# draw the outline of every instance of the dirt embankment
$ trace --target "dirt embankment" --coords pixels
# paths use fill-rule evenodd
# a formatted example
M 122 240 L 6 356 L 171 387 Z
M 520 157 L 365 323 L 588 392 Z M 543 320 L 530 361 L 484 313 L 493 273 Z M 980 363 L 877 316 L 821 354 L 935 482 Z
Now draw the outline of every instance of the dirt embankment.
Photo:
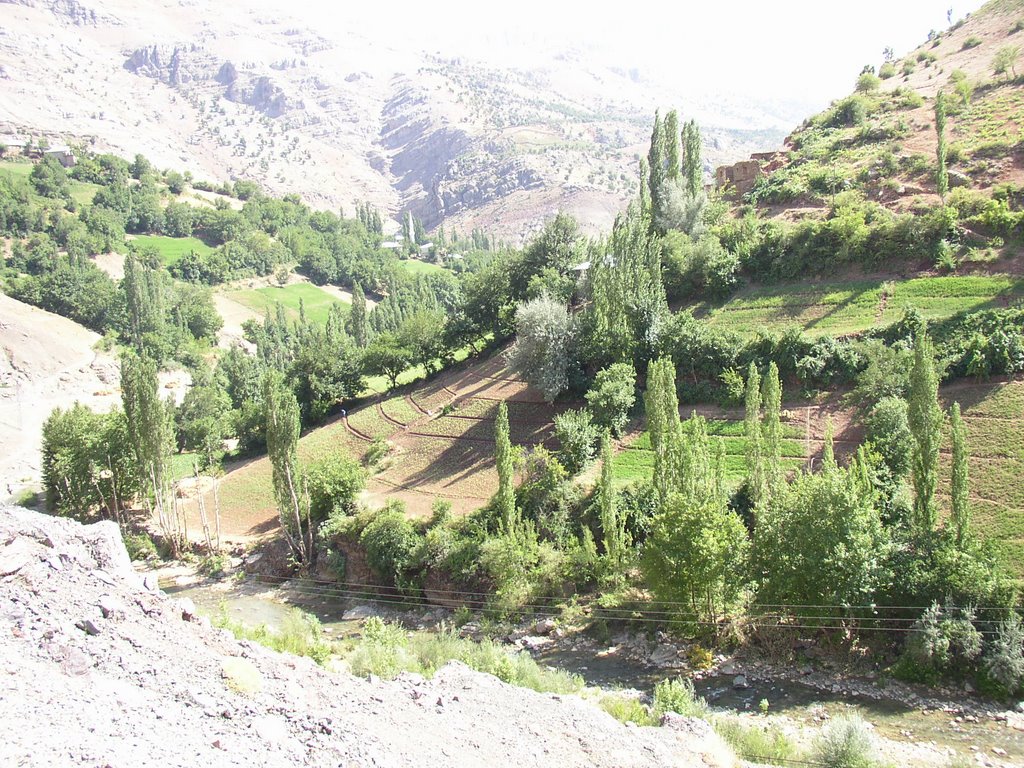
M 87 527 L 13 507 L 0 507 L 0 765 L 170 766 L 470 766 L 491 765 L 578 766 L 726 766 L 736 761 L 705 726 L 684 719 L 674 728 L 628 728 L 583 699 L 519 690 L 457 664 L 448 665 L 429 681 L 409 674 L 389 683 L 328 672 L 305 659 L 274 653 L 254 644 L 239 641 L 193 616 L 195 609 L 148 588 L 134 573 L 112 522 Z

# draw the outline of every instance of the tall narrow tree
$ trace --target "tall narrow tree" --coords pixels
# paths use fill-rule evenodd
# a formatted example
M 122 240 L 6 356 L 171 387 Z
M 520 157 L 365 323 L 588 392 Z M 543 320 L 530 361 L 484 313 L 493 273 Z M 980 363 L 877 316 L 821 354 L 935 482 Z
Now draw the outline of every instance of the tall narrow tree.
M 824 472 L 830 472 L 839 468 L 834 453 L 834 426 L 831 416 L 827 416 L 826 420 L 822 454 L 822 468 Z
M 781 385 L 777 364 L 772 360 L 763 382 L 763 397 L 764 415 L 762 428 L 765 474 L 765 486 L 770 499 L 774 497 L 781 486 L 783 479 L 781 459 L 782 447 L 781 412 Z
M 369 340 L 369 327 L 365 295 L 359 283 L 355 281 L 353 285 L 351 309 L 349 316 L 349 331 L 357 346 L 364 349 L 367 345 Z
M 676 110 L 672 110 L 667 113 L 663 125 L 663 139 L 665 150 L 666 178 L 670 180 L 678 179 L 681 171 L 681 148 L 680 143 L 681 137 L 678 116 Z
M 600 487 L 600 520 L 602 528 L 604 547 L 611 575 L 616 576 L 620 571 L 628 545 L 623 516 L 619 514 L 613 484 L 613 461 L 610 434 L 606 431 L 603 436 L 601 444 L 601 455 L 602 461 Z
M 700 130 L 695 120 L 690 120 L 684 125 L 684 146 L 683 173 L 687 191 L 691 197 L 696 197 L 703 192 L 703 172 L 702 143 Z
M 962 549 L 969 537 L 970 519 L 968 466 L 968 454 L 966 440 L 966 430 L 961 415 L 961 410 L 958 402 L 954 402 L 951 408 L 950 415 L 952 446 L 951 509 L 951 520 L 957 545 Z
M 948 189 L 947 146 L 946 137 L 946 112 L 945 95 L 943 91 L 939 89 L 935 99 L 935 123 L 937 138 L 937 173 L 936 177 L 937 193 L 944 202 Z
M 675 389 L 674 366 L 670 358 L 664 357 L 653 361 L 648 370 L 648 383 L 645 399 L 648 426 L 654 457 L 653 484 L 661 505 L 665 504 L 670 493 L 677 489 L 678 479 L 677 447 L 681 438 L 681 428 L 678 411 L 678 401 Z
M 309 564 L 312 551 L 312 536 L 307 495 L 302 488 L 297 453 L 297 446 L 300 430 L 300 417 L 298 404 L 294 394 L 285 385 L 283 375 L 280 371 L 269 369 L 264 376 L 263 389 L 267 449 L 272 468 L 272 481 L 282 529 L 294 554 L 305 564 Z
M 510 439 L 510 431 L 507 404 L 503 401 L 499 406 L 495 424 L 496 463 L 499 480 L 499 486 L 496 500 L 499 517 L 504 534 L 513 535 L 518 529 L 514 482 L 514 454 Z
M 943 417 L 938 401 L 938 378 L 935 371 L 932 345 L 925 330 L 922 326 L 917 332 L 914 343 L 914 361 L 910 378 L 910 393 L 908 405 L 908 421 L 914 440 L 912 455 L 912 479 L 915 495 L 913 510 L 915 526 L 919 532 L 929 532 L 935 527 L 936 511 L 934 496 L 937 483 L 937 469 Z
M 651 198 L 652 220 L 657 219 L 662 209 L 662 190 L 665 177 L 665 158 L 664 135 L 660 114 L 656 112 L 652 131 L 651 144 L 648 155 L 649 177 L 649 182 L 648 186 Z
M 746 443 L 746 459 L 747 481 L 751 499 L 755 506 L 760 503 L 765 496 L 766 481 L 762 441 L 760 379 L 755 362 L 751 362 L 748 372 L 745 403 L 745 413 L 744 432 Z

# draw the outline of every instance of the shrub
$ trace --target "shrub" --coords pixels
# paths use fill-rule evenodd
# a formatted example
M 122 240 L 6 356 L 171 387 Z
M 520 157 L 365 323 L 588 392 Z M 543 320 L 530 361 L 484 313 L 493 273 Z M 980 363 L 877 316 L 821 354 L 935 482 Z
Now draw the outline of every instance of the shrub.
M 916 68 L 915 64 L 912 60 L 908 59 L 904 61 L 902 67 L 902 72 L 905 77 L 909 76 L 914 72 Z
M 659 719 L 653 714 L 649 708 L 636 699 L 619 694 L 607 694 L 599 699 L 599 706 L 604 710 L 622 723 L 633 723 L 640 726 L 659 726 Z
M 157 549 L 149 534 L 142 532 L 137 534 L 124 534 L 123 541 L 126 549 L 131 560 L 148 560 L 157 557 Z
M 977 47 L 981 45 L 983 41 L 978 37 L 973 35 L 968 37 L 963 41 L 962 46 L 962 50 L 966 50 L 971 49 Z
M 870 93 L 876 91 L 880 86 L 881 81 L 880 77 L 870 72 L 863 72 L 858 78 L 856 84 L 856 91 L 860 93 Z
M 885 62 L 880 66 L 878 73 L 878 77 L 883 80 L 893 77 L 896 73 L 895 65 L 891 62 Z
M 375 467 L 391 452 L 391 445 L 385 440 L 381 438 L 376 438 L 371 444 L 364 454 L 364 461 L 368 467 Z
M 313 522 L 320 522 L 334 516 L 354 513 L 356 497 L 363 487 L 365 480 L 361 467 L 344 453 L 336 452 L 323 457 L 309 468 L 306 478 L 310 500 L 310 512 Z
M 391 501 L 385 508 L 378 512 L 360 534 L 360 544 L 365 548 L 369 564 L 380 577 L 386 579 L 402 590 L 411 589 L 415 583 L 414 567 L 416 562 L 414 556 L 422 542 L 422 537 L 405 515 L 404 505 L 399 502 Z
M 567 470 L 573 474 L 579 472 L 594 455 L 599 435 L 598 427 L 593 424 L 590 412 L 584 408 L 576 410 L 569 410 L 554 417 L 555 434 L 560 443 L 560 455 Z
M 829 768 L 868 768 L 876 764 L 874 744 L 867 726 L 858 716 L 836 718 L 823 728 L 813 747 L 813 758 Z
M 996 637 L 991 646 L 991 650 L 985 661 L 985 668 L 989 676 L 1005 689 L 1008 694 L 1012 694 L 1018 690 L 1024 677 L 1024 631 L 1019 616 L 1014 612 L 1009 618 L 999 624 Z
M 679 678 L 674 680 L 668 679 L 659 682 L 654 688 L 654 713 L 659 716 L 670 712 L 689 717 L 705 718 L 708 713 L 708 706 L 705 699 L 697 696 L 692 681 L 687 679 Z
M 715 717 L 713 725 L 716 732 L 725 742 L 731 746 L 739 757 L 760 763 L 769 763 L 785 764 L 791 761 L 799 761 L 800 752 L 797 746 L 783 729 L 775 725 L 766 725 L 760 722 L 749 722 L 742 718 L 731 716 Z

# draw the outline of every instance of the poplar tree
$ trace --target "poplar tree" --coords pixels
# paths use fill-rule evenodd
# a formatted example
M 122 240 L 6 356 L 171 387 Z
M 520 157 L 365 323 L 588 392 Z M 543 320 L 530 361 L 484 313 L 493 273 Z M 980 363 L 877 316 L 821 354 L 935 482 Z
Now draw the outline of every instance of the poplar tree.
M 605 431 L 601 444 L 602 466 L 600 484 L 600 517 L 605 551 L 612 572 L 615 576 L 621 568 L 628 544 L 626 536 L 624 516 L 619 514 L 613 487 L 613 466 L 611 442 L 609 431 Z
M 285 386 L 283 375 L 279 370 L 269 369 L 264 376 L 263 390 L 267 451 L 272 467 L 272 481 L 282 529 L 294 554 L 304 563 L 308 564 L 312 551 L 312 532 L 309 517 L 308 495 L 302 490 L 297 453 L 297 447 L 300 430 L 300 416 L 298 403 L 294 394 Z
M 824 472 L 830 472 L 839 468 L 835 458 L 834 451 L 834 428 L 831 416 L 827 416 L 826 420 L 824 440 L 822 454 L 822 467 Z
M 688 194 L 692 197 L 698 197 L 703 191 L 703 167 L 701 137 L 700 130 L 695 120 L 690 120 L 684 126 L 684 178 Z
M 353 286 L 351 308 L 348 321 L 350 334 L 358 347 L 365 348 L 369 340 L 369 327 L 365 295 L 359 283 L 355 282 Z
M 641 158 L 639 172 L 640 177 L 639 184 L 639 206 L 641 216 L 649 220 L 652 218 L 652 205 L 650 188 L 649 183 L 649 164 L 647 158 Z
M 941 90 L 936 94 L 935 105 L 935 122 L 937 138 L 937 174 L 936 178 L 937 192 L 944 202 L 948 189 L 947 149 L 946 136 L 946 113 L 945 94 Z
M 957 546 L 962 549 L 968 540 L 970 523 L 968 457 L 965 427 L 961 417 L 961 411 L 958 401 L 951 406 L 950 416 L 952 444 L 951 512 L 951 518 Z
M 670 358 L 663 357 L 652 362 L 648 370 L 648 384 L 645 400 L 648 426 L 654 457 L 653 485 L 663 506 L 672 490 L 676 490 L 678 478 L 678 446 L 681 439 L 681 427 L 678 411 L 678 401 L 675 390 L 675 377 L 674 364 Z
M 760 503 L 765 496 L 765 487 L 766 483 L 760 415 L 761 404 L 760 385 L 760 377 L 755 363 L 751 362 L 749 369 L 746 390 L 744 431 L 746 442 L 746 455 L 747 481 L 751 499 L 755 506 Z
M 922 326 L 917 332 L 914 343 L 914 361 L 910 378 L 910 394 L 908 402 L 908 422 L 914 441 L 911 463 L 913 484 L 915 495 L 913 510 L 914 525 L 920 533 L 931 531 L 935 526 L 936 512 L 934 496 L 937 483 L 937 471 L 943 414 L 938 402 L 938 379 L 934 366 L 932 345 L 925 330 Z
M 648 186 L 651 198 L 652 221 L 657 219 L 662 209 L 662 189 L 665 178 L 665 158 L 664 135 L 660 114 L 656 111 L 648 157 L 649 173 L 649 182 Z
M 781 407 L 781 384 L 777 364 L 773 361 L 764 377 L 762 394 L 764 409 L 763 423 L 762 427 L 766 486 L 770 497 L 774 497 L 781 485 L 783 477 L 781 460 L 782 448 Z
M 510 431 L 507 404 L 503 401 L 499 406 L 495 426 L 496 461 L 499 483 L 496 501 L 503 532 L 507 535 L 515 534 L 517 527 L 517 516 L 514 483 L 514 456 L 510 438 Z
M 673 110 L 667 113 L 663 124 L 666 170 L 666 178 L 673 181 L 679 177 L 681 169 L 681 161 L 680 130 L 677 112 Z

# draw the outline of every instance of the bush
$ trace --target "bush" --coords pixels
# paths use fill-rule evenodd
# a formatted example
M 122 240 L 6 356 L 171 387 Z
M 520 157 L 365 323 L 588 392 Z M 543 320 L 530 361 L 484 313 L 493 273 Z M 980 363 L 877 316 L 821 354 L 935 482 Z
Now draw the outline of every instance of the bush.
M 880 77 L 870 72 L 863 72 L 858 78 L 856 84 L 856 91 L 860 93 L 870 93 L 875 91 L 880 87 L 881 81 Z
M 1014 613 L 1006 620 L 999 623 L 996 639 L 992 642 L 991 650 L 985 660 L 984 666 L 989 676 L 1000 685 L 1011 695 L 1019 689 L 1024 678 L 1024 631 L 1018 614 Z
M 404 507 L 400 502 L 391 501 L 385 508 L 378 512 L 360 534 L 360 544 L 365 548 L 369 564 L 378 575 L 402 590 L 411 590 L 415 584 L 415 555 L 422 541 L 422 537 L 411 522 L 406 518 Z
M 132 561 L 143 560 L 149 560 L 158 556 L 157 549 L 149 534 L 142 532 L 137 534 L 127 534 L 123 535 L 123 541 L 129 557 Z
M 262 625 L 254 628 L 230 618 L 227 613 L 226 605 L 222 604 L 218 615 L 213 622 L 214 626 L 229 630 L 239 639 L 251 640 L 274 650 L 312 658 L 317 664 L 324 665 L 331 656 L 332 647 L 323 637 L 321 626 L 317 618 L 293 607 L 283 621 L 279 629 L 274 630 Z
M 338 452 L 323 457 L 308 469 L 306 478 L 310 500 L 310 512 L 312 520 L 316 523 L 324 521 L 333 516 L 353 514 L 355 507 L 355 499 L 364 486 L 365 476 L 360 466 L 345 454 Z
M 770 726 L 760 722 L 748 722 L 743 718 L 732 716 L 715 717 L 713 725 L 716 732 L 725 742 L 731 746 L 739 757 L 759 763 L 775 763 L 784 765 L 792 761 L 799 761 L 800 752 L 797 746 L 785 731 L 775 725 Z
M 902 71 L 904 76 L 906 77 L 910 75 L 914 72 L 916 68 L 915 64 L 912 60 L 908 59 L 903 62 Z
M 599 435 L 599 428 L 593 424 L 590 412 L 584 408 L 576 410 L 568 410 L 554 417 L 555 434 L 560 443 L 560 455 L 567 470 L 572 474 L 579 472 L 594 456 Z
M 874 744 L 867 726 L 858 716 L 836 718 L 823 728 L 813 747 L 813 758 L 829 768 L 868 768 L 876 764 Z
M 619 694 L 608 694 L 601 697 L 598 705 L 606 712 L 622 723 L 633 723 L 640 726 L 656 726 L 660 724 L 660 720 L 651 711 L 648 707 L 635 698 Z
M 688 679 L 678 678 L 674 680 L 668 679 L 659 682 L 654 688 L 654 713 L 659 716 L 669 712 L 689 717 L 705 718 L 708 714 L 708 706 L 705 699 L 697 696 L 692 681 Z
M 973 35 L 966 38 L 963 42 L 962 46 L 962 50 L 966 50 L 971 49 L 977 47 L 981 45 L 983 41 L 978 37 Z
M 885 62 L 880 66 L 878 73 L 878 77 L 883 80 L 889 79 L 896 75 L 896 69 L 893 62 Z

